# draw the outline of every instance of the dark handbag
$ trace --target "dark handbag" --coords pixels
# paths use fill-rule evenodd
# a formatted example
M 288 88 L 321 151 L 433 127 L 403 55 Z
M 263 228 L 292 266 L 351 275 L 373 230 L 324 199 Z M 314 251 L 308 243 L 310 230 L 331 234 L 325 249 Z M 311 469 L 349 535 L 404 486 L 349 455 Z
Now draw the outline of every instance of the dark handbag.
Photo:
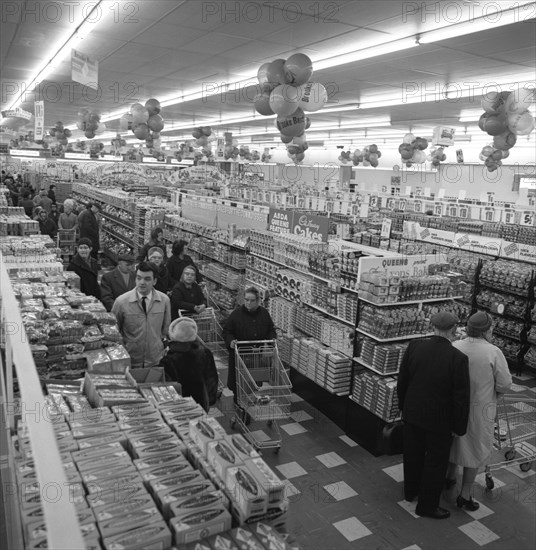
M 403 421 L 399 420 L 385 425 L 382 431 L 381 447 L 383 452 L 388 455 L 392 455 L 401 454 L 403 451 Z

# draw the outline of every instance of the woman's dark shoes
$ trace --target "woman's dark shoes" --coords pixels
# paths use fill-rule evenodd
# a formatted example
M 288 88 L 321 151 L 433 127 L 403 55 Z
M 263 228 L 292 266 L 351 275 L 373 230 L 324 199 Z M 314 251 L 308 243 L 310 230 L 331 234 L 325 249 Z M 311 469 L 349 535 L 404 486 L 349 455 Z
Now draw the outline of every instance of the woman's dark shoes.
M 419 516 L 424 517 L 428 517 L 434 519 L 446 519 L 450 517 L 450 513 L 448 510 L 438 507 L 434 510 L 422 510 L 417 506 L 415 513 Z
M 469 511 L 475 511 L 479 509 L 480 505 L 478 502 L 474 501 L 472 497 L 468 499 L 463 498 L 460 494 L 456 500 L 457 507 L 460 508 L 464 508 Z
M 449 479 L 451 478 L 446 478 L 445 481 L 445 486 L 446 490 L 449 490 L 456 485 L 456 480 L 455 478 Z

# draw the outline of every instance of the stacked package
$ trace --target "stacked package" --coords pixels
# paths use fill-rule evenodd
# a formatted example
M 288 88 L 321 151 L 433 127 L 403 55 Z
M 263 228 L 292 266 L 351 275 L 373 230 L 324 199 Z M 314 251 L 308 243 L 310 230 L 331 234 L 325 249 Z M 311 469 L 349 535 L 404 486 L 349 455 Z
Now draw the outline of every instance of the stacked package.
M 394 374 L 398 373 L 399 369 L 407 344 L 403 343 L 391 344 L 383 344 L 365 336 L 361 343 L 360 348 L 359 359 L 368 367 L 382 374 Z
M 283 298 L 275 297 L 269 300 L 269 311 L 275 325 L 289 335 L 294 334 L 294 329 L 297 307 L 296 305 Z
M 367 371 L 362 371 L 354 375 L 352 393 L 350 398 L 357 403 L 384 420 L 389 421 L 396 419 L 399 414 L 398 401 L 396 390 L 396 379 L 392 377 L 381 376 Z

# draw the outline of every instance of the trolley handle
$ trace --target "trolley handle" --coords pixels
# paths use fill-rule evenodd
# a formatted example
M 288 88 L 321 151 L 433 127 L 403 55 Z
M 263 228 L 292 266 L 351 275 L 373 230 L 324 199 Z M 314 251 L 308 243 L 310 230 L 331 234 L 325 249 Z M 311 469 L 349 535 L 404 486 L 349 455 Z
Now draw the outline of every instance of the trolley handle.
M 235 344 L 236 346 L 252 344 L 275 344 L 276 340 L 274 339 L 270 339 L 272 340 L 260 340 L 240 341 L 236 340 Z

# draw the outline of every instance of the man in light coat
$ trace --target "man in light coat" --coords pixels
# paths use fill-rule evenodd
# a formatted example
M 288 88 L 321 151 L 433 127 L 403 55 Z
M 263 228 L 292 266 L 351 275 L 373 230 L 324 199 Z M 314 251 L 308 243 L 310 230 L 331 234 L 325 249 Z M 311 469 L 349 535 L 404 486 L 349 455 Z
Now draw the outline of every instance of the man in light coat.
M 153 266 L 148 262 L 142 262 L 137 266 L 136 277 L 136 287 L 117 298 L 112 307 L 112 313 L 116 315 L 119 329 L 123 337 L 123 343 L 131 357 L 131 364 L 133 368 L 151 367 L 158 365 L 164 354 L 164 347 L 163 340 L 167 335 L 171 319 L 170 299 L 164 294 L 154 289 L 157 275 Z

